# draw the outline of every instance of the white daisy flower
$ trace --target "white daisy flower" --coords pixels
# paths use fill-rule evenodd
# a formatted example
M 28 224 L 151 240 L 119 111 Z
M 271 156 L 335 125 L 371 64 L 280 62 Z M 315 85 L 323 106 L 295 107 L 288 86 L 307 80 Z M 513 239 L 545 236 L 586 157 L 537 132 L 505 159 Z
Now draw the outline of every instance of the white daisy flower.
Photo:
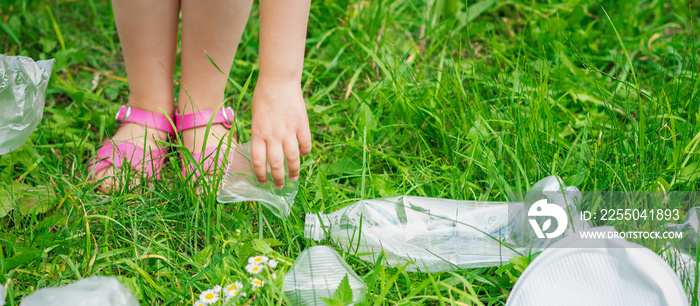
M 260 288 L 264 286 L 265 282 L 257 278 L 250 278 L 250 281 L 253 288 Z
M 251 274 L 258 274 L 263 271 L 263 266 L 259 264 L 251 263 L 246 266 L 246 271 Z
M 222 288 L 220 285 L 215 285 L 213 289 L 212 290 L 217 293 L 221 292 Z
M 217 302 L 219 298 L 219 294 L 213 289 L 209 290 L 207 290 L 201 293 L 200 296 L 200 301 L 204 302 L 206 304 L 211 304 Z
M 203 302 L 205 301 L 199 300 L 197 301 L 192 305 L 195 306 L 206 306 L 208 303 Z
M 228 302 L 236 297 L 236 295 L 227 295 L 224 300 L 226 302 Z M 248 295 L 244 292 L 242 292 L 238 293 L 237 291 L 237 295 L 241 297 L 242 298 L 244 298 Z
M 263 255 L 259 255 L 259 256 L 250 257 L 248 261 L 251 264 L 262 264 L 267 263 L 269 258 Z
M 267 263 L 269 267 L 274 269 L 275 268 L 277 267 L 278 263 L 278 261 L 274 259 L 272 259 L 267 262 Z
M 226 286 L 225 289 L 225 294 L 229 295 L 231 292 L 235 292 L 234 296 L 238 294 L 239 291 L 243 288 L 243 284 L 242 283 L 237 281 Z

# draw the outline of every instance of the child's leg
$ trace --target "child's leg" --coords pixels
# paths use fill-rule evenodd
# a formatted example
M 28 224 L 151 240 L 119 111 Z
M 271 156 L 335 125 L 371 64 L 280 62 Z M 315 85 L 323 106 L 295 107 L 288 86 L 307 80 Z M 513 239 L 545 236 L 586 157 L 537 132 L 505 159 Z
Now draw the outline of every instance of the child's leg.
M 182 0 L 181 73 L 182 77 L 177 109 L 179 113 L 189 113 L 217 108 L 224 100 L 224 91 L 228 81 L 228 77 L 236 51 L 251 10 L 252 0 L 212 0 L 208 1 L 192 0 Z M 206 127 L 182 131 L 184 145 L 194 153 L 201 152 Z M 207 141 L 209 146 L 215 145 L 228 130 L 218 123 L 212 129 Z M 224 73 L 222 74 L 207 57 L 207 53 Z
M 174 68 L 179 14 L 180 5 L 179 0 L 112 0 L 116 24 L 123 52 L 130 91 L 128 103 L 131 107 L 152 112 L 170 114 L 174 113 L 173 80 L 171 74 Z M 157 150 L 155 139 L 162 140 L 167 140 L 167 133 L 149 129 L 147 139 L 144 144 L 146 130 L 142 126 L 130 123 L 120 128 L 111 138 L 116 143 L 128 140 L 146 149 Z M 96 179 L 111 176 L 115 171 L 114 167 L 109 167 L 95 174 Z M 111 179 L 107 179 L 102 187 L 110 188 L 115 182 Z

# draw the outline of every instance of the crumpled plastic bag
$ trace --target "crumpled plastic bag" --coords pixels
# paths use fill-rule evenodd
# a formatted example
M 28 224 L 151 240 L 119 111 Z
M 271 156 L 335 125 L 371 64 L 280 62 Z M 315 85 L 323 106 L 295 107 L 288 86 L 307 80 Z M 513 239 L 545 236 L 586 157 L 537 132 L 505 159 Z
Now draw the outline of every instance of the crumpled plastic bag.
M 272 182 L 272 177 L 268 166 L 268 182 L 265 186 L 259 184 L 254 172 L 251 159 L 250 142 L 237 146 L 231 156 L 222 182 L 217 200 L 221 203 L 230 203 L 248 201 L 258 201 L 266 207 L 271 210 L 273 214 L 282 219 L 286 218 L 290 213 L 299 185 L 299 181 L 292 181 L 287 178 L 285 180 L 285 184 L 282 189 L 277 189 Z
M 20 147 L 39 124 L 42 118 L 45 101 L 45 90 L 50 78 L 55 59 L 35 61 L 30 58 L 22 56 L 8 56 L 0 55 L 0 156 Z
M 92 276 L 62 287 L 46 288 L 40 289 L 26 297 L 21 301 L 20 306 L 126 306 L 139 306 L 138 302 L 131 292 L 119 282 L 115 277 Z

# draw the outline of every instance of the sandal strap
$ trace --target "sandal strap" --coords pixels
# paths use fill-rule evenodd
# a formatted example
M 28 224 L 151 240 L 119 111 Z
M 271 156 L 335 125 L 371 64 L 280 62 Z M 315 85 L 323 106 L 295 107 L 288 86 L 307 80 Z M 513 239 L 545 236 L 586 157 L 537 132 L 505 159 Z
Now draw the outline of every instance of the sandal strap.
M 224 107 L 217 110 L 215 109 L 206 110 L 198 112 L 178 115 L 177 113 L 175 116 L 175 123 L 177 131 L 181 131 L 198 127 L 207 126 L 212 115 L 214 116 L 212 124 L 223 124 L 226 128 L 230 129 L 232 126 L 234 118 L 234 113 L 231 107 Z
M 147 160 L 144 160 L 144 156 L 137 152 L 143 152 L 144 148 L 129 142 L 123 142 L 115 145 L 110 140 L 106 140 L 102 147 L 97 153 L 95 158 L 90 163 L 88 170 L 91 176 L 103 169 L 110 166 L 114 166 L 117 170 L 123 167 L 124 162 L 127 162 L 138 171 L 142 171 L 149 176 L 153 176 L 153 172 L 163 164 L 167 153 L 167 149 L 160 149 L 147 152 Z M 147 167 L 146 163 L 153 163 L 151 167 Z
M 122 106 L 116 114 L 116 120 L 122 123 L 122 125 L 126 123 L 135 123 L 143 126 L 161 131 L 167 132 L 171 135 L 174 135 L 175 131 L 167 117 L 162 114 L 154 113 L 134 108 L 130 106 Z
M 225 156 L 226 147 L 211 146 L 206 148 L 204 152 L 200 153 L 192 153 L 193 158 L 199 163 L 201 164 L 201 168 L 205 173 L 200 172 L 200 168 L 193 164 L 189 164 L 185 165 L 185 160 L 182 161 L 183 165 L 182 172 L 184 177 L 188 177 L 188 172 L 193 174 L 193 180 L 196 180 L 200 177 L 212 173 L 216 167 L 222 171 L 227 162 L 229 162 Z M 218 150 L 219 152 L 218 160 L 215 159 Z M 236 148 L 232 147 L 231 152 Z

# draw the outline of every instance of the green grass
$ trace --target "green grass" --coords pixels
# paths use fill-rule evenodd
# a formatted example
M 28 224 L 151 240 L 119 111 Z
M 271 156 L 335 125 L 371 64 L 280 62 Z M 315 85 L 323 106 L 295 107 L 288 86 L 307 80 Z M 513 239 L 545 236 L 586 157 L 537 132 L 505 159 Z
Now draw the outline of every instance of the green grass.
M 700 190 L 700 118 L 698 36 L 698 1 L 495 1 L 461 2 L 453 0 L 415 1 L 349 0 L 312 2 L 303 84 L 314 141 L 314 151 L 303 161 L 299 193 L 289 221 L 282 222 L 254 203 L 218 205 L 213 191 L 206 188 L 203 196 L 196 195 L 192 184 L 179 177 L 178 153 L 173 153 L 162 180 L 109 194 L 98 193 L 86 177 L 86 165 L 100 144 L 115 130 L 114 113 L 128 98 L 126 77 L 109 1 L 11 0 L 0 3 L 0 54 L 58 59 L 47 94 L 44 120 L 24 147 L 0 160 L 0 204 L 22 206 L 0 219 L 0 282 L 8 285 L 8 305 L 17 305 L 22 297 L 40 288 L 65 284 L 92 275 L 115 275 L 135 293 L 142 305 L 191 304 L 199 292 L 238 276 L 248 256 L 268 249 L 290 263 L 303 249 L 316 243 L 303 238 L 303 214 L 310 212 L 329 212 L 359 200 L 405 194 L 456 199 L 513 200 L 510 191 L 524 191 L 541 178 L 554 174 L 582 190 Z M 354 254 L 341 253 L 368 285 L 369 305 L 503 305 L 522 266 L 462 270 L 455 273 L 419 274 L 359 260 Z M 231 74 L 228 103 L 237 106 L 237 130 L 243 142 L 250 139 L 250 102 L 257 74 L 258 11 L 254 8 Z M 283 304 L 279 282 L 253 300 L 254 305 Z M 23 193 L 18 190 L 47 185 L 48 190 Z M 689 289 L 694 305 L 698 304 L 697 289 Z

